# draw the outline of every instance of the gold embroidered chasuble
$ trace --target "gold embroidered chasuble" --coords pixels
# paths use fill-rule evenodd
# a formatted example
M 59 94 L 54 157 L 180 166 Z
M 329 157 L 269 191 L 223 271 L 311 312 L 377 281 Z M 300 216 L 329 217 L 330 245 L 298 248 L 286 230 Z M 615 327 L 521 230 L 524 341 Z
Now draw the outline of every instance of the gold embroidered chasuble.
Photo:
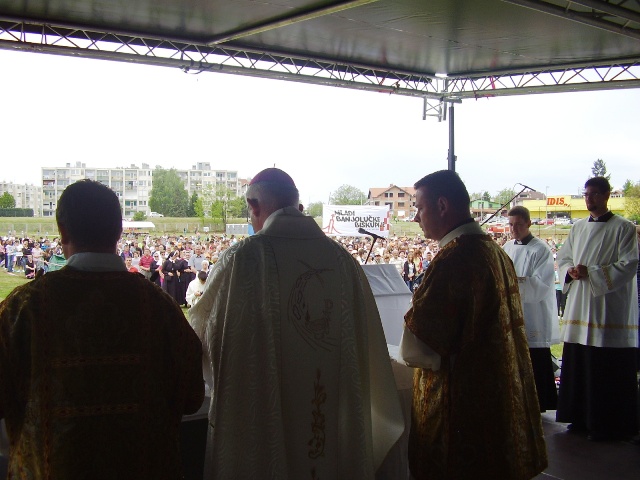
M 205 376 L 213 391 L 209 415 L 210 425 L 205 478 L 236 479 L 373 479 L 375 470 L 403 431 L 404 423 L 379 316 L 373 295 L 363 270 L 342 246 L 327 238 L 312 218 L 304 216 L 296 209 L 284 208 L 272 214 L 258 234 L 238 242 L 222 254 L 209 277 L 202 297 L 190 311 L 190 320 L 204 345 Z
M 407 328 L 442 357 L 439 371 L 416 368 L 414 376 L 414 389 L 409 452 L 409 463 L 415 479 L 529 479 L 546 468 L 547 460 L 538 403 L 528 350 L 516 275 L 512 263 L 504 251 L 487 235 L 461 235 L 445 245 L 428 268 L 423 281 L 414 296 L 412 307 L 405 317 Z
M 179 428 L 182 414 L 196 412 L 202 403 L 204 392 L 201 363 L 201 344 L 174 301 L 153 284 L 139 275 L 126 272 L 85 272 L 66 267 L 15 289 L 0 306 L 0 416 L 5 418 L 10 441 L 9 479 L 181 479 Z

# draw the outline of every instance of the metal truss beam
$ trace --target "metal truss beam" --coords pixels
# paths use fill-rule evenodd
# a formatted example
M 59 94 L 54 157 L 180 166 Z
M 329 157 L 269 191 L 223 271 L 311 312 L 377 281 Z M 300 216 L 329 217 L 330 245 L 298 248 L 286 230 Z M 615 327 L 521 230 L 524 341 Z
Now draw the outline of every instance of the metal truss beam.
M 104 31 L 68 26 L 57 26 L 30 21 L 0 17 L 0 48 L 5 49 L 91 58 L 178 68 L 187 73 L 218 72 L 283 80 L 423 98 L 423 117 L 446 118 L 446 110 L 443 104 L 459 102 L 463 99 L 526 94 L 629 88 L 640 88 L 640 57 L 609 64 L 575 65 L 555 66 L 546 70 L 539 69 L 486 72 L 481 76 L 461 75 L 442 78 L 432 75 L 388 69 L 377 66 L 357 65 L 325 59 L 306 58 L 295 55 L 189 42 L 183 39 L 167 39 L 136 35 L 125 32 Z
M 524 7 L 604 30 L 640 40 L 640 11 L 622 7 L 623 2 L 616 3 L 604 0 L 504 0 L 502 1 Z

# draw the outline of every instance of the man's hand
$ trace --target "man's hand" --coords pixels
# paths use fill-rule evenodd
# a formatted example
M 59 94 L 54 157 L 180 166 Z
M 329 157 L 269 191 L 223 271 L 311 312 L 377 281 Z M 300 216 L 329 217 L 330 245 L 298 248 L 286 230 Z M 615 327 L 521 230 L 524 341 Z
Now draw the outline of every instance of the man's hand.
M 586 266 L 580 264 L 576 266 L 569 268 L 567 272 L 570 276 L 571 278 L 575 280 L 579 280 L 584 278 L 588 278 L 589 274 L 588 275 L 588 270 Z

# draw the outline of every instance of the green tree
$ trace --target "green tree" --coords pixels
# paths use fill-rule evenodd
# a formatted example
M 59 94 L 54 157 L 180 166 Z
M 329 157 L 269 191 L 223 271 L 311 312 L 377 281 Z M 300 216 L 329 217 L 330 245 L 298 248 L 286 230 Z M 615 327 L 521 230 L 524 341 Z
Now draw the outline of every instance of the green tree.
M 15 208 L 16 204 L 15 199 L 12 195 L 7 192 L 4 192 L 2 196 L 0 196 L 0 208 Z
M 246 201 L 242 196 L 236 196 L 230 199 L 228 206 L 229 216 L 232 218 L 248 218 L 248 209 Z
M 353 186 L 344 184 L 330 195 L 330 203 L 333 205 L 361 205 L 365 203 L 367 197 L 362 191 Z
M 309 216 L 314 217 L 318 217 L 322 216 L 323 210 L 323 203 L 321 202 L 311 202 L 307 207 L 307 212 Z
M 631 188 L 633 188 L 634 184 L 630 179 L 627 179 L 623 185 L 622 190 L 624 195 L 626 196 Z
M 146 220 L 146 216 L 144 212 L 140 211 L 136 211 L 133 217 L 133 221 L 142 221 Z
M 607 173 L 606 163 L 602 159 L 598 159 L 593 163 L 593 167 L 591 169 L 592 177 L 596 177 L 598 176 L 606 178 L 608 180 L 610 180 L 611 175 Z
M 515 196 L 516 192 L 511 188 L 504 188 L 497 193 L 493 200 L 494 201 L 500 203 L 501 205 L 506 203 L 508 201 L 513 197 Z
M 194 191 L 191 197 L 187 211 L 187 216 L 190 217 L 195 217 L 197 216 L 195 207 L 198 201 L 198 196 L 197 192 Z
M 182 181 L 178 175 L 175 169 L 165 170 L 167 169 L 157 168 L 153 172 L 153 184 L 150 195 L 149 206 L 151 210 L 168 216 L 177 217 L 186 217 L 189 206 L 189 197 Z
M 491 197 L 489 192 L 487 191 L 485 191 L 482 195 L 482 200 L 485 201 L 491 201 Z
M 640 182 L 638 182 L 629 187 L 625 196 L 625 216 L 629 219 L 633 221 L 640 222 Z

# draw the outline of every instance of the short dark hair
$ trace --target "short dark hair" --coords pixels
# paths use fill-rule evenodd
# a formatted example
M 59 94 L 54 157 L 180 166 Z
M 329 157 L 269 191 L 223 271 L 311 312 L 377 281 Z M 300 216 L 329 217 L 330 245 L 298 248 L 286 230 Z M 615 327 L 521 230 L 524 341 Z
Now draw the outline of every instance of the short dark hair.
M 587 180 L 585 184 L 585 189 L 590 186 L 597 188 L 599 192 L 603 194 L 611 192 L 611 186 L 609 182 L 605 177 L 600 176 L 598 177 L 593 177 Z
M 469 210 L 470 198 L 466 187 L 456 172 L 449 170 L 441 170 L 430 174 L 417 181 L 414 186 L 416 190 L 422 187 L 426 187 L 427 191 L 427 198 L 430 203 L 435 203 L 439 197 L 443 197 L 447 199 L 457 211 Z
M 529 222 L 530 220 L 530 212 L 526 207 L 520 206 L 515 206 L 509 210 L 507 215 L 510 216 L 518 216 L 522 217 L 525 221 Z
M 122 214 L 119 200 L 115 193 L 108 187 L 98 182 L 87 179 L 83 179 L 68 186 L 63 192 L 58 202 L 56 213 L 56 219 L 58 226 L 64 227 L 70 240 L 80 249 L 91 251 L 92 248 L 101 249 L 107 249 L 116 246 L 122 232 Z
M 197 278 L 201 281 L 206 281 L 208 274 L 207 276 L 207 272 L 201 271 L 199 271 L 197 275 Z

